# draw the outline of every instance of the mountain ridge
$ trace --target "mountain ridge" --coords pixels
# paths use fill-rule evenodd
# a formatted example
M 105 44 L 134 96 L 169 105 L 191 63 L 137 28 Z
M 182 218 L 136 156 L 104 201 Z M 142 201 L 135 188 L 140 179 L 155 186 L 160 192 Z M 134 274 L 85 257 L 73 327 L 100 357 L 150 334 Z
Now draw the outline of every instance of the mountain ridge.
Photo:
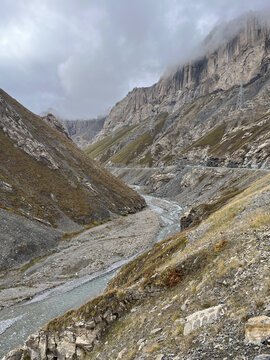
M 98 134 L 95 141 L 84 150 L 89 156 L 109 166 L 166 166 L 171 164 L 184 163 L 219 166 L 269 167 L 268 135 L 269 119 L 269 98 L 270 28 L 269 23 L 262 24 L 256 17 L 248 15 L 246 27 L 240 27 L 240 31 L 234 38 L 200 60 L 188 64 L 180 68 L 170 76 L 165 77 L 151 87 L 143 89 L 135 89 L 116 105 L 106 119 L 103 130 Z M 259 142 L 261 147 L 255 145 Z
M 246 25 L 230 40 L 220 45 L 218 49 L 199 57 L 199 59 L 179 67 L 171 74 L 161 77 L 160 81 L 150 87 L 133 89 L 128 95 L 114 106 L 106 119 L 103 130 L 99 133 L 96 139 L 101 139 L 113 129 L 117 129 L 119 124 L 124 125 L 136 124 L 149 116 L 165 111 L 170 114 L 178 109 L 185 104 L 198 97 L 214 91 L 227 90 L 233 86 L 252 81 L 259 73 L 266 72 L 268 68 L 270 60 L 269 55 L 270 44 L 269 31 L 269 23 L 261 24 L 261 21 L 253 14 L 248 14 L 246 20 Z M 248 53 L 248 56 L 240 52 Z M 232 23 L 237 23 L 237 19 Z
M 10 220 L 14 238 L 17 242 L 15 249 L 11 248 L 12 243 L 0 236 L 4 248 L 2 254 L 10 254 L 10 260 L 8 256 L 1 257 L 0 268 L 4 267 L 15 255 L 17 263 L 39 256 L 39 247 L 32 245 L 34 250 L 30 252 L 30 242 L 24 230 L 25 221 L 34 222 L 28 226 L 37 234 L 45 229 L 39 229 L 41 223 L 48 227 L 48 236 L 51 230 L 51 237 L 55 239 L 55 243 L 62 239 L 63 232 L 72 232 L 84 229 L 84 225 L 90 225 L 97 221 L 104 221 L 117 214 L 133 213 L 145 207 L 145 201 L 137 194 L 95 162 L 88 158 L 69 138 L 62 125 L 52 116 L 41 118 L 28 110 L 2 90 L 0 90 L 0 189 L 0 207 L 5 213 L 6 218 L 10 213 Z M 17 228 L 12 226 L 14 213 L 25 218 Z M 3 232 L 6 226 L 3 222 L 0 227 Z M 12 256 L 13 249 L 16 254 Z

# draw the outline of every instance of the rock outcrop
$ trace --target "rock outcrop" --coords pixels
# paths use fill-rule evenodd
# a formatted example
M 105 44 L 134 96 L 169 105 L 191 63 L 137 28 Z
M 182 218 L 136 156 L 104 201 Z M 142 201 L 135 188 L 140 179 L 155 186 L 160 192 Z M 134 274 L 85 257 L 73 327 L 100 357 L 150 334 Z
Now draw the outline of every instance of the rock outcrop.
M 221 304 L 217 306 L 208 308 L 204 310 L 198 311 L 190 315 L 186 318 L 186 320 L 184 328 L 183 335 L 187 335 L 193 331 L 198 329 L 199 327 L 215 322 L 218 318 L 220 316 L 224 314 L 224 310 Z
M 245 338 L 247 342 L 261 344 L 262 341 L 267 338 L 270 338 L 270 318 L 266 316 L 257 316 L 259 317 L 251 318 L 249 319 L 245 326 Z
M 73 141 L 81 148 L 82 148 L 86 147 L 102 128 L 104 124 L 105 120 L 105 117 L 101 117 L 101 118 L 85 120 L 61 120 L 66 129 L 66 130 Z
M 137 291 L 111 291 L 87 303 L 77 310 L 80 314 L 78 318 L 76 311 L 70 311 L 65 314 L 61 318 L 53 320 L 37 333 L 30 336 L 25 343 L 24 347 L 10 352 L 4 359 L 14 360 L 16 359 L 25 360 L 29 358 L 39 360 L 51 358 L 71 360 L 74 359 L 81 359 L 91 351 L 112 324 L 125 313 L 134 304 L 145 297 L 144 293 Z M 62 327 L 63 319 L 69 327 Z
M 42 117 L 42 119 L 46 122 L 51 126 L 62 133 L 66 136 L 69 137 L 69 135 L 67 131 L 63 125 L 53 114 L 49 113 L 48 114 Z

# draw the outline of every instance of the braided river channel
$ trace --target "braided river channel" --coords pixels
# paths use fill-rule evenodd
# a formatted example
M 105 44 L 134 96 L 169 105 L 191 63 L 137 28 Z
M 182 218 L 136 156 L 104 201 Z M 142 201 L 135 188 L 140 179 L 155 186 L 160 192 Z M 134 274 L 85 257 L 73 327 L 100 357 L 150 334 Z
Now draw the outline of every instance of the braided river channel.
M 75 309 L 87 301 L 97 296 L 103 292 L 108 282 L 117 272 L 122 266 L 140 254 L 141 252 L 131 258 L 115 263 L 103 272 L 96 273 L 72 280 L 66 283 L 37 295 L 27 302 L 21 303 L 5 308 L 0 311 L 0 359 L 11 350 L 22 345 L 29 335 L 35 332 L 52 319 L 59 316 L 67 311 L 71 309 Z M 168 200 L 157 198 L 148 195 L 144 197 L 150 209 L 158 214 L 160 222 L 160 228 L 155 240 L 156 243 L 180 231 L 180 223 L 179 218 L 181 211 L 181 207 L 176 203 Z

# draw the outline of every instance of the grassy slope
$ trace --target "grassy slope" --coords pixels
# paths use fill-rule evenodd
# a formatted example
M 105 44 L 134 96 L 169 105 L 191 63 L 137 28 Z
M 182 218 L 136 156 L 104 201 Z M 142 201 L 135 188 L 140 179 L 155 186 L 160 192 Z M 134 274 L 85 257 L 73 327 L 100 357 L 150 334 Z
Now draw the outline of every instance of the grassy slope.
M 254 123 L 249 123 L 250 127 L 246 129 L 236 129 L 231 130 L 229 134 L 226 134 L 226 127 L 225 122 L 203 136 L 186 148 L 183 153 L 186 153 L 197 148 L 208 146 L 210 147 L 209 153 L 213 156 L 222 157 L 225 153 L 232 154 L 239 150 L 244 150 L 246 153 L 250 148 L 252 143 L 256 143 L 257 140 L 262 136 L 264 136 L 266 141 L 270 139 L 270 117 L 268 111 L 264 116 L 260 117 L 252 122 Z
M 157 115 L 154 119 L 151 131 L 150 130 L 150 125 L 151 119 L 147 118 L 138 125 L 130 126 L 124 126 L 114 133 L 107 136 L 103 139 L 87 147 L 84 151 L 93 159 L 97 158 L 102 164 L 110 160 L 113 164 L 124 165 L 132 164 L 152 165 L 152 158 L 151 153 L 148 149 L 153 143 L 154 137 L 160 133 L 168 117 L 168 113 L 164 112 Z M 137 158 L 144 154 L 142 158 L 138 160 Z M 129 141 L 129 137 L 133 137 L 133 140 Z M 142 128 L 145 131 L 142 133 Z M 114 150 L 115 147 L 116 153 Z
M 101 345 L 96 347 L 89 357 L 94 360 L 99 352 L 103 359 L 109 359 L 112 352 L 117 353 L 126 347 L 126 359 L 134 359 L 142 351 L 137 343 L 139 339 L 146 338 L 147 346 L 143 349 L 144 353 L 153 354 L 159 351 L 172 353 L 177 349 L 183 352 L 194 346 L 194 338 L 199 332 L 195 332 L 188 337 L 183 337 L 183 328 L 176 320 L 188 315 L 195 311 L 216 305 L 226 299 L 227 315 L 221 324 L 208 326 L 206 331 L 215 334 L 226 330 L 226 321 L 232 321 L 239 326 L 237 336 L 243 337 L 244 323 L 248 309 L 252 308 L 255 313 L 270 293 L 269 272 L 261 260 L 261 253 L 267 249 L 267 239 L 263 234 L 270 224 L 270 174 L 253 183 L 239 194 L 232 192 L 234 197 L 220 198 L 220 207 L 217 200 L 212 207 L 208 217 L 200 225 L 164 240 L 122 268 L 108 286 L 108 292 L 85 304 L 78 310 L 72 311 L 50 322 L 46 327 L 52 331 L 59 330 L 71 325 L 74 321 L 91 319 L 97 309 L 102 309 L 110 300 L 113 308 L 119 307 L 119 299 L 129 302 L 125 298 L 127 289 L 140 291 L 146 295 L 143 300 L 129 305 L 129 309 L 135 305 L 134 312 L 127 311 L 113 324 L 108 327 L 106 334 L 101 340 Z M 165 339 L 156 343 L 155 336 L 149 333 L 153 328 L 161 328 Z M 228 287 L 222 285 L 223 281 L 233 282 L 238 270 L 243 272 L 243 281 L 238 280 Z M 186 310 L 180 308 L 187 300 L 189 304 Z M 261 289 L 259 295 L 254 287 L 255 282 Z M 260 205 L 259 199 L 264 199 L 264 206 Z
M 124 138 L 129 135 L 136 126 L 125 126 L 119 130 L 114 134 L 112 134 L 99 141 L 92 145 L 88 146 L 85 150 L 86 154 L 88 154 L 93 159 L 107 151 L 110 147 L 116 144 Z
M 0 140 L 1 144 L 0 155 L 0 179 L 14 186 L 14 192 L 1 192 L 0 207 L 16 212 L 39 217 L 53 223 L 57 217 L 59 209 L 71 218 L 80 223 L 90 222 L 99 218 L 104 218 L 109 216 L 108 210 L 118 213 L 126 212 L 142 205 L 144 201 L 122 182 L 114 177 L 96 163 L 90 159 L 67 138 L 62 134 L 48 125 L 37 116 L 29 111 L 1 90 L 1 94 L 5 99 L 19 114 L 30 131 L 37 140 L 45 145 L 52 156 L 61 166 L 60 170 L 52 170 L 43 162 L 36 160 L 18 148 L 14 147 L 13 143 L 0 129 Z M 94 186 L 95 192 L 88 188 L 86 182 Z M 56 200 L 52 200 L 52 192 Z

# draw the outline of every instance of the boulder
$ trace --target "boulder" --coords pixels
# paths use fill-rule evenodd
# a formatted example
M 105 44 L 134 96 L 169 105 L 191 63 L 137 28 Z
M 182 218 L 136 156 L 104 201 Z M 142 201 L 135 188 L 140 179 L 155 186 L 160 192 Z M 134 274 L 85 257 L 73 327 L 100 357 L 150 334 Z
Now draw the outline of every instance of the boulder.
M 256 360 L 270 360 L 270 354 L 262 354 L 257 356 L 253 359 Z
M 249 343 L 255 343 L 260 344 L 263 340 L 269 336 L 270 336 L 270 317 L 266 316 L 262 315 L 264 316 L 253 317 L 255 318 L 250 318 L 246 324 L 245 325 L 245 340 Z
M 224 310 L 222 305 L 217 305 L 219 306 L 211 307 L 209 308 L 204 310 L 198 311 L 190 315 L 186 318 L 186 322 L 184 328 L 184 335 L 187 335 L 194 330 L 195 330 L 202 326 L 215 322 L 220 315 L 222 315 Z

